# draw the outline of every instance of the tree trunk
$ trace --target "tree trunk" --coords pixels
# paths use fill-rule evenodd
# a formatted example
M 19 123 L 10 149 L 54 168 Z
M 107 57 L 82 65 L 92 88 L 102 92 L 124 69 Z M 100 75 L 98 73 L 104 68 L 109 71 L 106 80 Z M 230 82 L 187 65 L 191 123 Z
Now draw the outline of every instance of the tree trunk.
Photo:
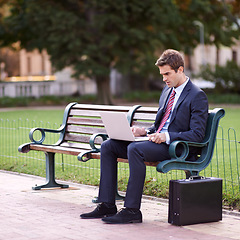
M 109 76 L 98 76 L 96 77 L 97 89 L 97 104 L 112 105 L 113 105 L 113 103 L 110 88 L 110 80 Z

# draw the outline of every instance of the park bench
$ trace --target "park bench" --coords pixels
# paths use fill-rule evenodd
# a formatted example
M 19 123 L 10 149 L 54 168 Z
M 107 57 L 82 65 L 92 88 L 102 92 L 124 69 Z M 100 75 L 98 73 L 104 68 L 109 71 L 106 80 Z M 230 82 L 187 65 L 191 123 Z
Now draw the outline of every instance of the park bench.
M 44 152 L 46 157 L 46 184 L 32 188 L 38 190 L 42 188 L 52 188 L 56 187 L 67 188 L 69 185 L 60 184 L 55 181 L 55 154 L 64 154 L 77 156 L 78 160 L 85 162 L 91 159 L 100 159 L 100 148 L 102 141 L 107 139 L 106 131 L 100 117 L 100 112 L 105 111 L 123 112 L 126 113 L 130 126 L 149 127 L 153 124 L 158 108 L 154 107 L 144 107 L 137 105 L 132 107 L 126 106 L 117 106 L 97 105 L 70 103 L 65 109 L 62 124 L 59 129 L 32 128 L 28 136 L 32 142 L 21 145 L 18 149 L 19 152 L 26 153 L 32 150 Z M 209 114 L 205 136 L 203 142 L 199 143 L 183 141 L 174 141 L 170 146 L 169 151 L 171 159 L 161 162 L 146 162 L 146 165 L 156 167 L 157 172 L 166 173 L 171 170 L 182 170 L 186 172 L 186 177 L 194 176 L 198 176 L 200 171 L 206 168 L 209 164 L 213 154 L 219 120 L 225 113 L 223 109 L 219 108 L 209 110 Z M 187 158 L 190 146 L 200 147 L 201 151 L 198 160 L 194 162 L 188 161 Z M 49 145 L 44 143 L 46 137 L 46 133 L 59 134 L 59 139 L 55 144 Z M 182 154 L 179 156 L 176 155 L 176 148 L 182 148 Z M 35 140 L 34 135 L 37 131 L 41 136 L 40 140 Z M 128 162 L 128 159 L 118 159 L 118 162 Z

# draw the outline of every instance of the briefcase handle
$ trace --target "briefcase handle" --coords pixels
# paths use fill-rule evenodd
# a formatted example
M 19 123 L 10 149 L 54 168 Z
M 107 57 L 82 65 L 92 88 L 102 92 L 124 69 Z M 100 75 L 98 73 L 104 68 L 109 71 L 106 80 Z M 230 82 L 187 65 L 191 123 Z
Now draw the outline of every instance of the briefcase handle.
M 202 176 L 191 176 L 187 179 L 191 181 L 194 180 L 199 180 L 206 179 L 206 177 Z

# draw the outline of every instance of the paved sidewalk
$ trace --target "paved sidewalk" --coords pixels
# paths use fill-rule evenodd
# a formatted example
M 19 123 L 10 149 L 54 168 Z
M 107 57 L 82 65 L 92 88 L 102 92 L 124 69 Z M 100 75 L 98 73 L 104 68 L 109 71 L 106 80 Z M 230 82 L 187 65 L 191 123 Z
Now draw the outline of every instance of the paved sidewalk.
M 223 220 L 219 222 L 192 225 L 181 227 L 171 225 L 167 223 L 168 211 L 167 201 L 159 199 L 152 199 L 144 197 L 142 203 L 143 223 L 138 224 L 116 225 L 105 224 L 99 219 L 88 220 L 79 218 L 79 214 L 90 211 L 96 206 L 90 201 L 98 193 L 98 188 L 79 184 L 69 183 L 70 189 L 60 189 L 35 191 L 31 190 L 32 185 L 44 183 L 44 179 L 39 177 L 0 171 L 0 239 L 7 240 L 27 240 L 31 239 L 40 240 L 85 239 L 108 239 L 113 240 L 124 239 L 128 240 L 143 239 L 152 240 L 150 239 L 189 240 L 197 239 L 202 240 L 215 240 L 240 239 L 240 215 L 236 213 L 234 214 L 223 214 Z M 117 202 L 118 208 L 122 207 L 123 203 Z

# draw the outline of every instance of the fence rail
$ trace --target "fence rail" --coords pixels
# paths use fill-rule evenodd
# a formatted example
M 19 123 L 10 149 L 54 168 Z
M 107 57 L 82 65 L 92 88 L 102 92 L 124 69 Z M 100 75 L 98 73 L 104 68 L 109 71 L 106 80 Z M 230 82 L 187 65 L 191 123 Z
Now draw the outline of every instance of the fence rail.
M 16 120 L 0 119 L 0 169 L 4 169 L 24 173 L 42 176 L 45 176 L 45 155 L 41 152 L 31 151 L 27 154 L 18 153 L 18 146 L 22 144 L 30 141 L 28 137 L 30 129 L 37 126 L 47 128 L 57 129 L 60 125 L 56 124 L 25 120 L 20 119 Z M 201 176 L 210 177 L 219 177 L 223 179 L 223 193 L 227 194 L 234 197 L 240 196 L 239 149 L 240 146 L 235 129 L 231 128 L 225 130 L 219 125 L 214 154 L 211 163 L 205 170 L 200 173 Z M 91 160 L 85 163 L 79 162 L 75 156 L 56 154 L 56 178 L 60 179 L 69 180 L 85 184 L 98 185 L 100 176 L 100 164 L 99 160 Z M 146 181 L 145 186 L 144 193 L 149 195 L 158 196 L 166 196 L 168 189 L 168 181 L 171 179 L 184 179 L 186 174 L 182 171 L 172 171 L 166 174 L 158 173 L 154 167 L 147 167 Z M 129 172 L 128 165 L 123 163 L 119 163 L 118 172 L 118 183 L 120 190 L 126 190 Z M 50 134 L 45 138 L 49 140 L 48 144 L 57 142 L 56 136 Z

